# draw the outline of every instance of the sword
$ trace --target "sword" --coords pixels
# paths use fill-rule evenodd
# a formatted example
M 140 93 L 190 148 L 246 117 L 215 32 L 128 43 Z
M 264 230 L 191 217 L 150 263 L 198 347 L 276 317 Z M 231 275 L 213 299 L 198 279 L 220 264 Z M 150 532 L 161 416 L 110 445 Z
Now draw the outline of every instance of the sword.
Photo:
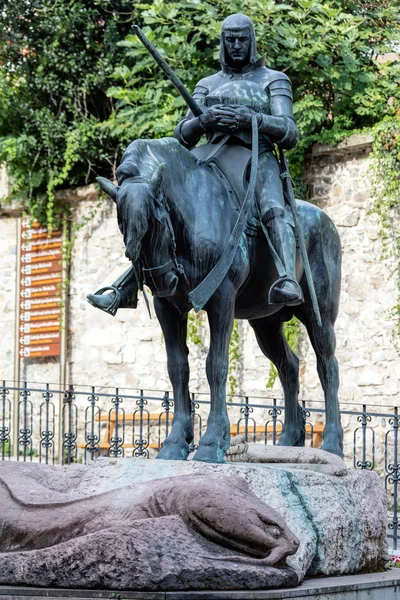
M 292 182 L 287 161 L 282 148 L 279 148 L 279 154 L 281 166 L 281 172 L 280 176 L 282 180 L 284 190 L 284 194 L 289 205 L 292 213 L 301 256 L 303 261 L 304 270 L 312 304 L 318 325 L 322 327 L 321 317 L 314 285 L 310 266 L 299 214 L 294 194 Z

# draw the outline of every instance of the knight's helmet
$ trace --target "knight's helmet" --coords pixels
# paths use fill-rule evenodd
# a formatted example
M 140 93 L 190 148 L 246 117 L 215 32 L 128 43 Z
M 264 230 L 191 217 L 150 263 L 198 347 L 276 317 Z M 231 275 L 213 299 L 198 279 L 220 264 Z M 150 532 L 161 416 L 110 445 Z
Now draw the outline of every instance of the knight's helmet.
M 251 41 L 249 63 L 252 64 L 258 60 L 255 35 L 254 27 L 250 18 L 240 13 L 236 13 L 227 17 L 223 22 L 221 27 L 220 44 L 220 62 L 222 67 L 226 67 L 227 63 L 226 59 L 225 36 L 232 32 L 236 33 L 239 31 L 246 31 L 247 34 L 250 35 Z

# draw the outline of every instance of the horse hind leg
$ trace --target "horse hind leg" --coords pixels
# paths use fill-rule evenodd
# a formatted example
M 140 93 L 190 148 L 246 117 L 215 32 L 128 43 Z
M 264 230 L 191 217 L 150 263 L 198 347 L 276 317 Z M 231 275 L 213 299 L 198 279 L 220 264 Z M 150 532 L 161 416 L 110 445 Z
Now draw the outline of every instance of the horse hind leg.
M 305 422 L 302 410 L 298 402 L 299 384 L 299 360 L 290 347 L 283 332 L 283 323 L 279 321 L 275 321 L 270 318 L 249 320 L 249 322 L 255 332 L 256 338 L 263 353 L 276 367 L 284 392 L 285 414 L 284 426 L 278 444 L 284 446 L 304 446 L 305 440 Z
M 317 361 L 317 372 L 324 392 L 326 412 L 326 420 L 324 432 L 324 441 L 321 449 L 337 455 L 343 458 L 343 431 L 340 420 L 340 412 L 338 396 L 339 382 L 339 370 L 337 360 L 335 356 L 336 340 L 334 329 L 334 318 L 330 318 L 326 312 L 322 311 L 322 327 L 319 326 L 312 317 L 300 317 L 307 329 L 311 343 L 315 352 Z

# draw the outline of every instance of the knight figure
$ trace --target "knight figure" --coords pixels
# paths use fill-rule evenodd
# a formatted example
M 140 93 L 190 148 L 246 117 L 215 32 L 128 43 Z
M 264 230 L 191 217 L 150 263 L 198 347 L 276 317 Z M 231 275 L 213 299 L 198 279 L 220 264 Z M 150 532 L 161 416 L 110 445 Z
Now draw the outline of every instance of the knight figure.
M 224 20 L 221 30 L 220 58 L 221 70 L 215 74 L 200 80 L 194 89 L 193 98 L 205 112 L 199 116 L 195 116 L 189 111 L 176 127 L 174 135 L 183 146 L 193 151 L 198 158 L 214 162 L 236 198 L 242 198 L 246 187 L 252 153 L 252 116 L 256 113 L 258 128 L 258 167 L 255 191 L 255 203 L 262 230 L 267 240 L 278 276 L 271 289 L 269 300 L 271 304 L 295 306 L 304 302 L 302 291 L 296 279 L 296 239 L 292 214 L 285 201 L 281 173 L 281 167 L 276 152 L 277 147 L 286 150 L 293 148 L 298 140 L 298 133 L 292 110 L 292 92 L 289 78 L 283 73 L 265 67 L 265 56 L 258 58 L 253 23 L 249 18 L 241 14 L 234 14 Z M 118 308 L 136 308 L 138 287 L 143 283 L 137 281 L 134 265 L 112 285 L 88 296 L 88 301 L 94 306 L 114 315 Z M 207 136 L 207 144 L 195 147 L 203 135 Z

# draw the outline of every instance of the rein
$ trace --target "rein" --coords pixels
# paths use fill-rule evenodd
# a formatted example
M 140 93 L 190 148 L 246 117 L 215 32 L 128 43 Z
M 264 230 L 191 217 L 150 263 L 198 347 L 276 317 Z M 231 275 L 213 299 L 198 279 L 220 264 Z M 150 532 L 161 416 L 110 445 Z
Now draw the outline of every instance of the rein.
M 186 282 L 188 283 L 184 269 L 181 263 L 178 262 L 176 251 L 176 239 L 170 215 L 170 207 L 164 196 L 161 203 L 165 211 L 167 228 L 168 228 L 170 236 L 170 247 L 172 258 L 166 262 L 164 264 L 152 267 L 142 267 L 142 271 L 144 276 L 148 275 L 153 282 L 155 287 L 158 288 L 158 287 L 154 279 L 162 276 L 174 269 L 175 269 L 179 276 L 183 276 Z M 151 182 L 150 178 L 143 176 L 136 176 L 131 178 L 132 183 L 149 183 Z

